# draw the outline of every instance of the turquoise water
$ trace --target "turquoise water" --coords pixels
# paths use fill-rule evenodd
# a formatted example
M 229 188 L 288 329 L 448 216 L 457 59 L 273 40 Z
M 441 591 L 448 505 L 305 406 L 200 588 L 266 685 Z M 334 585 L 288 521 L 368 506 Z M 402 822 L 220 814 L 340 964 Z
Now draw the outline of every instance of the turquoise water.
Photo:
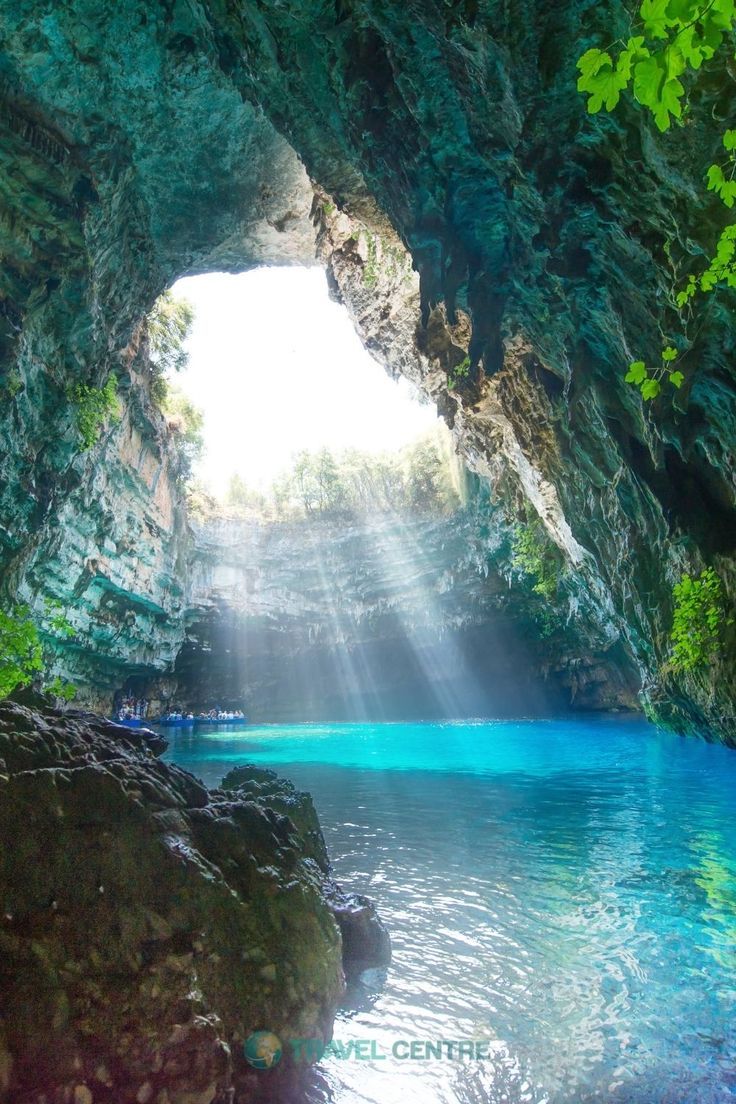
M 312 1098 L 343 1104 L 542 1104 L 714 1104 L 736 1099 L 736 752 L 659 732 L 636 718 L 544 721 L 250 727 L 237 733 L 176 733 L 167 756 L 213 785 L 235 764 L 248 761 L 274 767 L 314 796 L 340 881 L 375 898 L 392 935 L 395 958 L 386 978 L 369 976 L 335 1026 L 338 1041 L 371 1040 L 381 1059 L 328 1058 L 311 1089 Z M 396 1041 L 484 1040 L 489 1057 L 454 1059 L 393 1056 Z

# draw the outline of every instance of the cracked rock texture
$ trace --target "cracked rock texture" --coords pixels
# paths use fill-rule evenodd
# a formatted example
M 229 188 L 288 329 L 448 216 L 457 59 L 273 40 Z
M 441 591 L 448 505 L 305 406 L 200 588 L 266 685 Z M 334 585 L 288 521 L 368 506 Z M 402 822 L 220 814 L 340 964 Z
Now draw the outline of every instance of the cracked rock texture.
M 140 0 L 102 7 L 83 0 L 17 0 L 0 16 L 3 150 L 0 243 L 4 254 L 0 343 L 5 433 L 0 444 L 0 540 L 5 590 L 24 584 L 32 557 L 58 524 L 66 504 L 92 477 L 79 458 L 68 386 L 128 372 L 135 329 L 156 295 L 181 273 L 312 259 L 314 220 L 320 256 L 367 343 L 393 371 L 405 372 L 436 400 L 468 462 L 509 505 L 531 504 L 570 564 L 603 631 L 623 637 L 659 715 L 677 726 L 733 740 L 736 667 L 731 658 L 692 679 L 665 675 L 673 582 L 712 562 L 733 597 L 736 523 L 733 333 L 725 300 L 710 312 L 687 361 L 688 384 L 673 402 L 644 410 L 636 392 L 622 382 L 624 365 L 634 355 L 651 360 L 676 324 L 666 305 L 672 282 L 696 268 L 718 231 L 723 209 L 705 192 L 701 175 L 714 156 L 698 118 L 731 117 L 717 80 L 706 68 L 689 126 L 661 137 L 643 114 L 625 103 L 613 116 L 589 117 L 575 87 L 575 59 L 586 47 L 613 39 L 629 24 L 624 3 L 538 0 L 413 0 L 401 5 L 375 0 L 227 3 L 220 0 Z M 449 392 L 446 373 L 470 355 L 468 382 Z
M 129 1104 L 151 1101 L 184 1104 L 261 1100 L 264 1089 L 284 1094 L 294 1074 L 287 1055 L 266 1085 L 244 1062 L 241 1047 L 251 1032 L 267 1028 L 282 1038 L 328 1038 L 344 985 L 341 928 L 346 952 L 345 973 L 389 962 L 388 938 L 368 900 L 344 893 L 332 882 L 325 845 L 310 798 L 271 772 L 245 767 L 233 772 L 224 790 L 208 790 L 187 773 L 156 758 L 166 742 L 152 733 L 134 732 L 81 713 L 60 714 L 7 702 L 0 703 L 0 837 L 14 842 L 0 854 L 0 1099 L 5 1104 Z

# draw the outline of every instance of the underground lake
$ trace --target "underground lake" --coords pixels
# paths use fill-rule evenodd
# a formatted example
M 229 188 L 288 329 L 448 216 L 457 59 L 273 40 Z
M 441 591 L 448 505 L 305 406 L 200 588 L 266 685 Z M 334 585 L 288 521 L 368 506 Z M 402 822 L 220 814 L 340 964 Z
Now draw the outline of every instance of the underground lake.
M 613 1101 L 630 1104 L 725 1103 L 736 1096 L 735 1045 L 732 1027 L 736 1003 L 736 760 L 727 748 L 680 739 L 632 717 L 568 718 L 542 720 L 275 726 L 177 732 L 165 757 L 213 786 L 243 761 L 274 769 L 312 794 L 338 879 L 375 899 L 391 935 L 393 957 L 388 971 L 369 970 L 352 988 L 335 1024 L 334 1041 L 303 1100 L 354 1104 L 511 1102 L 518 1104 Z M 442 1040 L 486 1045 L 479 1058 L 437 1051 L 425 1048 Z

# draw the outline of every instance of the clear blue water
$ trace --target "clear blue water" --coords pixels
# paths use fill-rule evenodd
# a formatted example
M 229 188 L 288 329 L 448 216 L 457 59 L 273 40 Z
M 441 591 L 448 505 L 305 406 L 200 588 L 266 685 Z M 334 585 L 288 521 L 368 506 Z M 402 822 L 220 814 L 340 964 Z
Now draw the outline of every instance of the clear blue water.
M 248 728 L 236 733 L 176 733 L 168 757 L 213 785 L 235 764 L 250 761 L 274 767 L 314 796 L 339 879 L 376 899 L 393 938 L 394 960 L 384 985 L 378 977 L 336 1024 L 337 1039 L 373 1039 L 383 1060 L 327 1059 L 315 1095 L 342 1104 L 583 1104 L 594 1101 L 635 1104 L 712 1104 L 736 1101 L 736 751 L 662 733 L 638 719 L 612 719 L 374 725 L 314 725 Z M 486 1039 L 488 1059 L 414 1060 L 390 1056 L 395 1040 Z

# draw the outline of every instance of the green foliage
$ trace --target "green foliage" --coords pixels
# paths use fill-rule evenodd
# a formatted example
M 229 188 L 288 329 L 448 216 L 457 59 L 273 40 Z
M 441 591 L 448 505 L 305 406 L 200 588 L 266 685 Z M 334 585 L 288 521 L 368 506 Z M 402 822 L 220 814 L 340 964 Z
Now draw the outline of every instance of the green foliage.
M 306 514 L 319 513 L 338 513 L 346 507 L 346 495 L 344 486 L 335 457 L 328 449 L 324 448 L 316 453 L 301 451 L 296 455 L 292 472 L 292 478 L 296 495 Z
M 28 606 L 17 605 L 9 612 L 0 611 L 0 699 L 5 698 L 16 689 L 30 683 L 43 669 L 43 656 L 38 631 L 31 618 Z
M 186 497 L 187 511 L 190 518 L 199 521 L 204 521 L 217 516 L 221 511 L 220 505 L 212 493 L 200 480 L 190 479 L 186 485 Z
M 470 373 L 470 359 L 467 355 L 459 364 L 449 370 L 448 375 L 448 390 L 453 390 L 457 387 L 459 383 L 467 379 Z
M 68 397 L 77 407 L 77 425 L 82 441 L 82 451 L 86 451 L 95 445 L 99 438 L 101 430 L 108 420 L 116 420 L 119 416 L 119 405 L 117 397 L 117 378 L 111 374 L 102 388 L 78 384 L 71 389 Z
M 47 632 L 60 638 L 64 638 L 68 639 L 74 637 L 75 633 L 74 628 L 63 611 L 63 606 L 61 602 L 53 599 L 47 598 L 44 603 L 45 619 L 45 628 Z
M 65 701 L 71 701 L 76 696 L 76 688 L 58 677 L 46 683 L 43 675 L 46 665 L 42 636 L 47 639 L 67 639 L 76 633 L 63 611 L 61 603 L 47 598 L 44 604 L 41 629 L 37 624 L 29 607 L 25 605 L 17 605 L 8 612 L 0 611 L 0 699 L 5 698 L 15 690 L 37 680 L 43 690 Z
M 635 361 L 630 364 L 624 381 L 634 385 L 640 390 L 644 400 L 651 401 L 661 393 L 662 382 L 666 379 L 674 388 L 679 389 L 684 381 L 684 374 L 674 368 L 674 363 L 680 354 L 673 346 L 666 346 L 661 353 L 661 364 L 653 369 L 648 369 L 644 361 Z
M 158 298 L 146 320 L 146 329 L 151 360 L 155 369 L 154 376 L 160 378 L 184 370 L 188 364 L 188 354 L 185 345 L 194 321 L 194 309 L 187 300 L 175 297 L 169 288 Z
M 605 50 L 597 48 L 589 50 L 578 59 L 578 90 L 588 96 L 588 112 L 613 111 L 625 89 L 631 87 L 635 101 L 651 113 L 658 128 L 663 131 L 686 116 L 688 108 L 688 87 L 693 88 L 704 62 L 711 61 L 724 43 L 730 45 L 729 53 L 733 54 L 733 34 L 736 23 L 736 0 L 642 0 L 634 28 L 637 33 Z M 685 283 L 673 296 L 677 309 L 684 310 L 699 292 L 708 294 L 721 285 L 736 287 L 736 223 L 723 229 L 708 265 L 700 275 L 690 274 Z M 705 173 L 706 186 L 730 209 L 736 202 L 736 129 L 727 128 L 722 135 L 723 161 L 709 166 Z M 639 389 L 645 401 L 660 395 L 664 378 L 675 388 L 681 387 L 685 378 L 682 372 L 672 370 L 665 364 L 650 371 L 641 360 L 629 365 L 626 380 Z M 722 54 L 726 74 L 731 75 L 731 59 Z
M 203 414 L 179 388 L 169 383 L 162 406 L 162 411 L 166 416 L 169 429 L 173 435 L 180 462 L 180 477 L 185 481 L 190 478 L 194 464 L 200 459 L 204 448 L 203 426 L 204 418 Z
M 634 99 L 651 112 L 659 129 L 665 132 L 671 125 L 673 119 L 680 119 L 686 107 L 686 90 L 680 78 L 689 70 L 698 71 L 704 62 L 714 57 L 716 51 L 730 32 L 736 19 L 736 5 L 733 0 L 641 0 L 637 29 L 641 32 L 620 43 L 616 54 L 596 48 L 587 51 L 578 61 L 578 90 L 588 94 L 588 112 L 595 113 L 604 108 L 609 112 L 617 106 L 622 92 L 632 84 Z
M 523 575 L 533 579 L 532 592 L 539 595 L 549 602 L 554 600 L 558 593 L 561 570 L 559 560 L 554 547 L 539 522 L 526 522 L 515 527 L 512 538 L 511 560 L 513 567 Z
M 44 691 L 68 703 L 76 697 L 77 691 L 73 684 L 64 681 L 58 676 L 44 686 Z
M 263 494 L 248 487 L 248 486 L 239 474 L 234 473 L 230 478 L 226 495 L 226 505 L 233 510 L 242 514 L 247 513 L 263 514 L 266 508 L 266 498 Z
M 707 294 L 715 290 L 721 282 L 730 288 L 736 287 L 736 223 L 725 227 L 719 237 L 714 254 L 705 270 L 698 276 L 690 274 L 683 288 L 675 295 L 677 306 L 681 309 L 689 304 L 699 291 Z
M 363 281 L 365 286 L 369 288 L 373 287 L 377 283 L 378 275 L 378 247 L 377 238 L 369 232 L 366 233 L 367 243 L 367 256 L 363 270 Z
M 727 615 L 722 581 L 713 568 L 706 568 L 700 575 L 694 578 L 685 573 L 673 589 L 674 609 L 671 636 L 671 658 L 669 666 L 672 671 L 679 673 L 689 673 L 714 662 L 722 651 L 724 627 L 734 621 Z
M 449 451 L 444 449 L 441 438 L 430 434 L 397 453 L 374 455 L 351 449 L 337 455 L 327 449 L 311 452 L 304 450 L 294 456 L 291 467 L 279 475 L 266 495 L 249 488 L 239 476 L 231 479 L 226 505 L 269 517 L 286 518 L 315 517 L 329 519 L 386 513 L 425 514 L 450 514 L 459 508 L 460 500 L 455 486 Z
M 146 329 L 151 366 L 150 394 L 154 402 L 166 417 L 169 429 L 173 433 L 180 464 L 180 478 L 186 482 L 191 478 L 193 466 L 201 456 L 204 448 L 203 429 L 203 414 L 171 380 L 172 374 L 184 370 L 190 361 L 186 345 L 194 320 L 194 309 L 187 300 L 175 297 L 169 289 L 160 296 L 146 320 Z

